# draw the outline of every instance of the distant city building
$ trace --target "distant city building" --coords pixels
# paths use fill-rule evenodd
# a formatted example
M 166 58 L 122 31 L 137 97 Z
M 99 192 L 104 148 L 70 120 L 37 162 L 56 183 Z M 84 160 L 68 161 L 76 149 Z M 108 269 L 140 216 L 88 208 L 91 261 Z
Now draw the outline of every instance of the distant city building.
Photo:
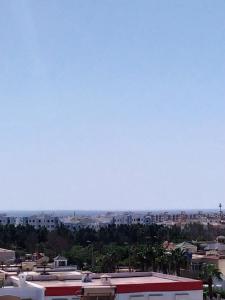
M 0 225 L 10 225 L 8 224 L 12 225 L 16 225 L 16 219 L 18 218 L 14 217 L 10 217 L 5 215 L 0 215 Z
M 59 218 L 55 216 L 45 215 L 34 215 L 32 216 L 23 218 L 23 225 L 28 225 L 32 226 L 36 229 L 38 229 L 42 227 L 46 227 L 45 228 L 50 231 L 56 229 L 60 222 L 59 223 Z
M 95 230 L 99 230 L 101 228 L 106 227 L 110 224 L 112 224 L 112 218 L 110 217 L 105 216 L 91 217 L 78 217 L 72 216 L 74 217 L 68 217 L 60 219 L 60 222 L 66 227 L 71 230 L 78 230 L 84 228 L 90 228 Z
M 19 217 L 8 216 L 4 214 L 0 215 L 0 225 L 6 225 L 10 224 L 16 226 L 20 224 L 25 225 L 29 224 L 30 225 L 37 229 L 43 227 L 50 231 L 56 229 L 61 224 L 71 230 L 78 230 L 84 228 L 93 228 L 95 231 L 113 224 L 116 226 L 125 225 L 133 225 L 137 224 L 146 225 L 156 224 L 170 227 L 176 224 L 178 226 L 182 229 L 184 228 L 186 224 L 199 223 L 206 227 L 209 224 L 216 227 L 225 229 L 225 215 L 221 212 L 194 212 L 196 213 L 182 211 L 180 212 L 166 212 L 117 212 L 119 213 L 111 212 L 102 213 L 99 215 L 77 215 L 73 214 L 73 216 L 56 216 L 45 214 L 41 214 L 19 218 Z

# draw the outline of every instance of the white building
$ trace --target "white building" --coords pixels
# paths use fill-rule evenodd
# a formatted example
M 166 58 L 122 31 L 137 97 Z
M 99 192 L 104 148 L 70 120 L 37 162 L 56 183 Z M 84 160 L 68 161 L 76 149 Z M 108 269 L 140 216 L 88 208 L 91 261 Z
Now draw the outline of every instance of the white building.
M 39 286 L 32 283 L 26 282 L 25 273 L 24 275 L 23 273 L 19 275 L 19 277 L 10 278 L 6 279 L 9 281 L 10 279 L 11 283 L 12 284 L 6 284 L 8 285 L 3 287 L 5 288 L 0 288 L 0 299 L 5 300 L 19 300 L 23 299 L 38 300 L 45 300 L 45 289 Z M 5 275 L 2 271 L 0 274 L 0 280 L 1 282 L 5 282 Z
M 28 217 L 24 217 L 23 220 L 23 224 L 25 225 L 27 224 L 32 226 L 36 229 L 38 229 L 42 227 L 46 227 L 46 229 L 50 231 L 56 229 L 59 224 L 59 218 L 55 216 L 48 215 L 42 214 L 44 215 L 35 215 Z
M 16 217 L 8 216 L 4 215 L 0 215 L 0 225 L 14 225 L 15 227 L 16 223 Z
M 33 271 L 21 285 L 21 280 L 19 281 L 18 277 L 13 277 L 14 284 L 20 285 L 20 292 L 23 292 L 22 287 L 24 288 L 24 292 L 29 292 L 29 299 L 36 300 L 38 294 L 38 300 L 97 300 L 101 299 L 106 300 L 203 300 L 203 290 L 201 281 L 156 273 L 147 272 L 145 273 L 134 272 L 124 273 L 113 273 L 102 276 L 99 274 L 88 274 L 88 280 L 86 280 L 87 275 L 83 275 L 78 272 L 70 273 L 72 272 L 48 275 L 35 275 Z
M 58 256 L 54 258 L 54 268 L 66 267 L 67 265 L 68 260 L 64 257 L 60 255 L 58 255 Z
M 66 227 L 71 230 L 78 230 L 84 228 L 90 228 L 95 230 L 99 230 L 101 228 L 107 227 L 108 225 L 112 223 L 112 219 L 108 217 L 80 217 L 74 217 L 76 216 L 70 217 L 69 216 L 61 219 L 60 218 L 60 222 Z
M 131 224 L 145 224 L 145 216 L 142 214 L 134 214 L 133 216 L 132 214 Z
M 116 226 L 123 225 L 139 224 L 143 224 L 145 223 L 145 219 L 144 214 L 130 213 L 122 213 L 124 214 L 119 214 L 114 216 L 112 220 L 112 223 L 116 225 Z

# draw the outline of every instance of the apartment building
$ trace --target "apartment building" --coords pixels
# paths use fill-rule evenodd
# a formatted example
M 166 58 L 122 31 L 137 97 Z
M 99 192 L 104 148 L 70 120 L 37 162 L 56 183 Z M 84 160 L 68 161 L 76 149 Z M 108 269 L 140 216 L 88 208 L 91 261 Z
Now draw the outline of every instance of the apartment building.
M 48 215 L 42 214 L 44 215 L 35 215 L 23 218 L 23 225 L 30 225 L 34 227 L 36 229 L 40 229 L 38 228 L 45 227 L 47 230 L 52 231 L 50 230 L 55 230 L 60 223 L 59 218 L 55 216 Z
M 95 217 L 89 218 L 91 217 L 65 217 L 67 218 L 60 219 L 60 222 L 66 227 L 71 230 L 78 230 L 84 228 L 90 228 L 95 230 L 99 230 L 101 228 L 106 227 L 110 224 L 112 223 L 111 220 L 111 218 L 97 217 L 93 218 Z
M 144 214 L 140 214 L 134 213 L 129 214 L 123 213 L 125 214 L 120 214 L 113 216 L 112 220 L 112 224 L 119 225 L 123 225 L 140 224 L 145 224 L 145 218 Z
M 0 215 L 0 225 L 7 225 L 11 224 L 9 225 L 14 225 L 15 227 L 16 223 L 16 217 L 13 217 L 4 215 Z

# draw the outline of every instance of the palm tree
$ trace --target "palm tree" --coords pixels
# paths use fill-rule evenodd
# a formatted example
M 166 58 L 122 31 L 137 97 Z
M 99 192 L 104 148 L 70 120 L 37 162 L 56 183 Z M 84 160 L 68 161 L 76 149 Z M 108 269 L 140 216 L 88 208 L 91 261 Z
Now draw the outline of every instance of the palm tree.
M 117 267 L 118 261 L 115 253 L 107 253 L 106 255 L 102 255 L 98 261 L 98 264 L 99 262 L 101 272 L 109 272 L 107 273 L 115 272 L 115 271 Z
M 180 248 L 177 248 L 171 251 L 171 270 L 176 273 L 177 276 L 180 276 L 180 270 L 181 268 L 185 268 L 187 267 L 188 257 L 187 259 L 187 254 L 185 250 L 181 250 Z
M 222 274 L 217 267 L 213 264 L 206 264 L 204 265 L 203 265 L 201 274 L 200 275 L 201 279 L 207 284 L 208 284 L 209 295 L 210 299 L 213 299 L 213 287 L 212 289 L 213 282 L 213 278 L 215 278 L 221 280 L 222 280 L 221 276 Z
M 146 264 L 147 260 L 146 253 L 146 249 L 137 249 L 140 251 L 136 252 L 135 258 L 136 262 L 136 264 L 140 269 L 141 271 L 145 271 L 146 269 Z
M 157 249 L 155 261 L 155 267 L 157 270 L 157 272 L 161 272 L 163 271 L 164 259 L 164 254 L 159 252 L 161 251 L 158 249 Z
M 164 248 L 160 246 L 157 246 L 153 248 L 154 257 L 153 264 L 153 271 L 159 271 L 165 273 L 163 274 L 167 274 L 170 270 L 171 260 L 171 253 L 167 252 Z
M 142 271 L 148 271 L 152 269 L 154 270 L 152 271 L 157 271 L 157 257 L 159 257 L 160 256 L 158 247 L 154 247 L 143 245 L 145 246 L 136 247 L 134 252 L 132 258 L 134 262 L 134 266 L 139 268 Z

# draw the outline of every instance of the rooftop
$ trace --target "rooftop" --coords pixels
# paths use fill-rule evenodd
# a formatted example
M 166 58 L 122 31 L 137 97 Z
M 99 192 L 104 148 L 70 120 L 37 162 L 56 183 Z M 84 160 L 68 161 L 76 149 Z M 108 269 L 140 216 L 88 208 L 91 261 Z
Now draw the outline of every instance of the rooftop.
M 54 260 L 68 260 L 63 256 L 59 255 L 55 257 Z
M 128 272 L 126 273 L 114 273 L 108 274 L 110 278 L 110 286 L 115 286 L 118 293 L 132 293 L 136 292 L 159 291 L 169 291 L 198 290 L 202 290 L 202 281 L 196 280 L 180 277 L 158 273 L 150 272 Z M 39 276 L 31 275 L 27 277 L 27 282 L 34 282 L 38 285 L 45 288 L 47 295 L 56 295 L 75 294 L 80 294 L 82 288 L 94 287 L 98 288 L 105 285 L 102 283 L 101 276 L 103 274 L 90 274 L 92 281 L 90 282 L 82 282 L 82 274 L 75 274 L 71 276 L 65 272 L 60 274 L 59 276 L 51 277 L 45 279 L 44 275 Z
M 111 284 L 115 286 L 123 284 L 136 284 L 155 283 L 163 283 L 174 282 L 174 280 L 169 279 L 165 278 L 161 278 L 156 276 L 152 276 L 148 277 L 139 277 L 115 278 L 111 278 Z M 80 287 L 85 285 L 86 286 L 98 286 L 102 285 L 101 280 L 100 278 L 96 279 L 93 279 L 92 282 L 85 283 L 80 280 L 66 280 L 40 281 L 35 281 L 35 283 L 45 287 L 52 286 L 69 286 Z
M 0 252 L 14 252 L 14 250 L 7 249 L 1 248 L 0 247 Z

